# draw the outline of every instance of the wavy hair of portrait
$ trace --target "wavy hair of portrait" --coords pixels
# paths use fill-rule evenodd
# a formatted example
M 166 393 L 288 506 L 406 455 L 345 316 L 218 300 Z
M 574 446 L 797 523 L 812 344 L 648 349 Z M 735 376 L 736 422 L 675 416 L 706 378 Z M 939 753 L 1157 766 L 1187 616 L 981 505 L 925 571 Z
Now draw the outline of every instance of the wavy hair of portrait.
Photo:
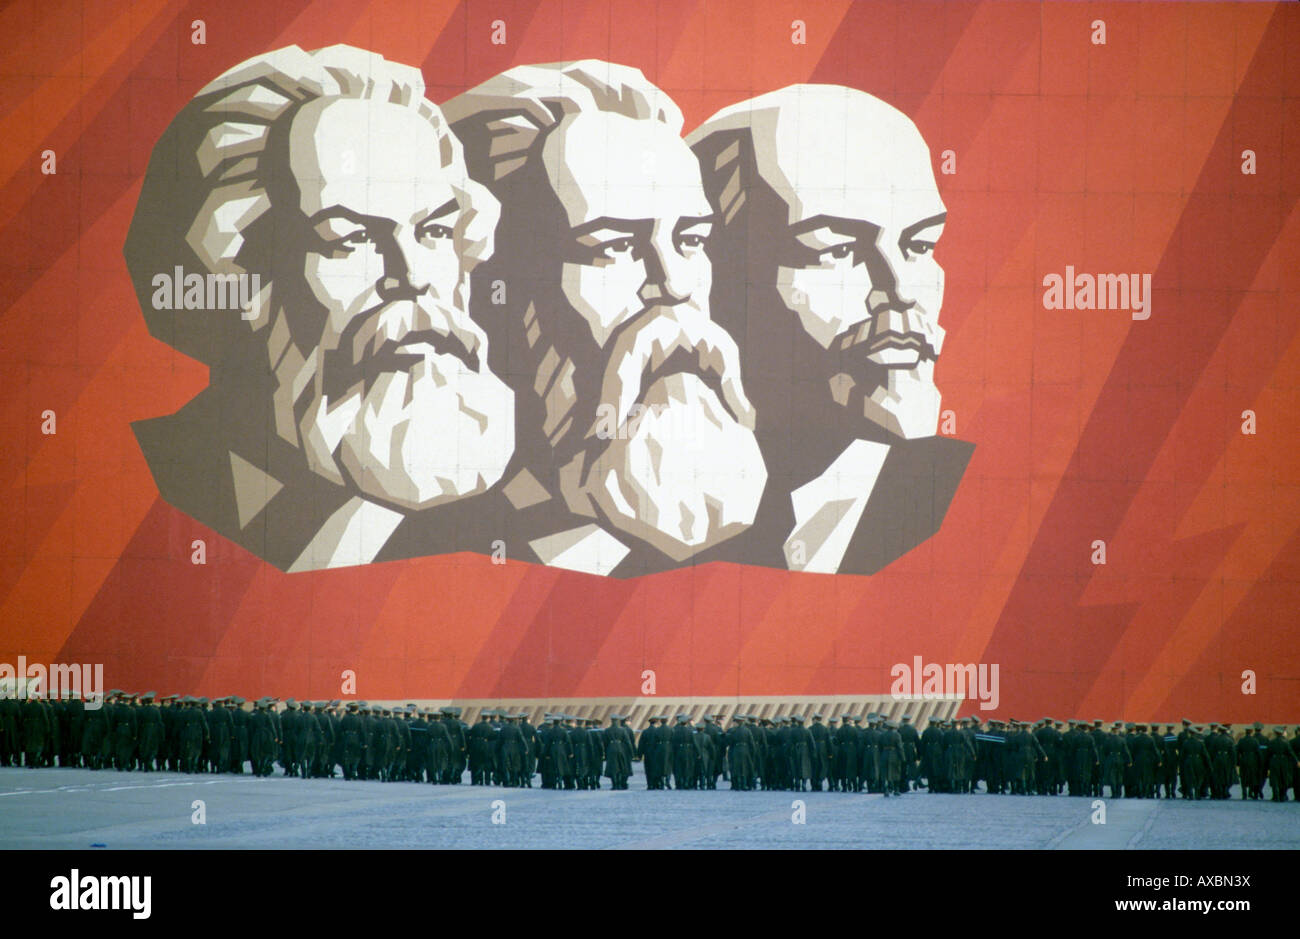
M 194 311 L 155 310 L 151 301 L 153 276 L 178 268 L 205 274 L 261 274 L 264 293 L 272 289 L 275 241 L 294 236 L 277 223 L 273 203 L 295 189 L 288 167 L 288 127 L 303 104 L 322 98 L 370 99 L 408 108 L 433 125 L 440 145 L 436 158 L 450 171 L 451 185 L 462 211 L 453 235 L 464 269 L 462 290 L 468 290 L 468 270 L 491 255 L 499 207 L 491 193 L 468 176 L 461 147 L 440 110 L 424 96 L 425 86 L 419 69 L 386 60 L 376 53 L 342 44 L 310 51 L 291 45 L 244 61 L 208 84 L 175 116 L 154 148 L 123 253 L 151 334 L 196 359 L 212 365 L 231 337 L 224 327 L 239 320 L 239 313 L 228 313 L 219 323 Z M 256 330 L 266 324 L 268 304 L 260 302 L 261 320 L 246 324 Z
M 464 145 L 468 165 L 477 178 L 492 185 L 505 180 L 529 161 L 544 136 L 567 116 L 593 111 L 605 111 L 636 119 L 659 121 L 680 135 L 683 124 L 682 112 L 669 96 L 645 78 L 640 69 L 599 60 L 590 60 L 518 66 L 499 74 L 443 104 L 444 115 Z

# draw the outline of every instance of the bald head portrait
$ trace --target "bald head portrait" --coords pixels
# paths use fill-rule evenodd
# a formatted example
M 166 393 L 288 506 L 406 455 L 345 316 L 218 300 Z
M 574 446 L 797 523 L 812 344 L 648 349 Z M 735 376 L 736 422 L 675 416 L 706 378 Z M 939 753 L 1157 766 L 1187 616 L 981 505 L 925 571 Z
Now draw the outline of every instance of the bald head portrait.
M 732 545 L 738 559 L 805 571 L 872 573 L 936 532 L 971 453 L 971 444 L 937 436 L 942 397 L 935 377 L 946 334 L 940 322 L 945 277 L 937 253 L 947 219 L 926 143 L 909 117 L 871 94 L 838 85 L 792 85 L 723 109 L 689 135 L 719 222 L 709 250 L 714 263 L 713 315 L 737 338 L 746 374 L 764 377 L 751 385 L 758 435 L 770 478 L 759 517 L 745 538 Z

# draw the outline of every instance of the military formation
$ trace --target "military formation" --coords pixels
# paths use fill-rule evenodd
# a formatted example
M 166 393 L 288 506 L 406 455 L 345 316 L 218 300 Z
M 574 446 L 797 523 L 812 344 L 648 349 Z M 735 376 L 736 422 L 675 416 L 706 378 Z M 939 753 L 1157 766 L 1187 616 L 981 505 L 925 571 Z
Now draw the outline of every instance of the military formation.
M 460 784 L 468 769 L 470 785 L 520 787 L 577 790 L 628 788 L 635 761 L 643 764 L 647 789 L 717 789 L 722 781 L 734 790 L 868 792 L 890 797 L 924 789 L 929 792 L 1144 798 L 1227 799 L 1236 784 L 1243 799 L 1300 799 L 1300 726 L 1287 738 L 1285 728 L 1255 724 L 1236 737 L 1226 724 L 1153 725 L 1102 721 L 1015 720 L 931 719 L 920 733 L 906 714 L 897 722 L 880 714 L 761 717 L 737 712 L 724 727 L 724 715 L 652 717 L 638 736 L 621 713 L 604 721 L 551 712 L 534 728 L 525 712 L 484 708 L 473 725 L 461 720 L 462 709 L 342 702 L 200 697 L 113 692 L 95 709 L 73 695 L 59 700 L 0 698 L 0 766 L 66 766 L 99 769 L 271 775 L 277 766 L 287 776 Z

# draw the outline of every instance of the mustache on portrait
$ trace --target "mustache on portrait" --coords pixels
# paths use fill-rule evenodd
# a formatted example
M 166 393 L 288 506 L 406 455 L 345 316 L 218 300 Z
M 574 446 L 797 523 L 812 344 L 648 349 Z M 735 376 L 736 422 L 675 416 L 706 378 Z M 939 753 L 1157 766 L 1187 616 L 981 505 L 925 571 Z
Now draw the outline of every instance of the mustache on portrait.
M 867 319 L 845 330 L 832 341 L 829 351 L 835 355 L 851 351 L 865 358 L 886 348 L 917 349 L 922 359 L 937 360 L 942 339 L 942 330 L 917 309 L 886 306 L 873 311 Z
M 328 400 L 338 400 L 362 382 L 367 391 L 382 374 L 407 371 L 429 356 L 410 347 L 426 343 L 436 355 L 451 355 L 463 363 L 467 370 L 476 373 L 482 371 L 481 338 L 461 322 L 457 310 L 424 296 L 418 298 L 381 302 L 352 318 L 341 333 L 338 346 L 325 352 L 323 364 L 322 389 Z
M 633 407 L 644 398 L 651 385 L 664 376 L 681 373 L 696 375 L 717 394 L 724 407 L 738 423 L 752 431 L 756 425 L 756 411 L 743 390 L 738 346 L 729 334 L 697 307 L 681 305 L 669 306 L 655 305 L 645 309 L 626 324 L 616 337 L 610 350 L 600 392 L 600 402 L 614 404 L 619 426 L 631 419 Z M 598 418 L 585 435 L 594 438 L 602 422 Z

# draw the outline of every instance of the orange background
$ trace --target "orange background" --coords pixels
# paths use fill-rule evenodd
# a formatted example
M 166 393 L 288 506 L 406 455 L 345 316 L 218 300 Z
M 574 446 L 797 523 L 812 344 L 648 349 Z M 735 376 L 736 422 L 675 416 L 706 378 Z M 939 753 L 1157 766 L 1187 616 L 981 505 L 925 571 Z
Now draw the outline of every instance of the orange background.
M 1300 4 L 974 3 L 525 0 L 314 3 L 18 0 L 0 11 L 0 579 L 0 661 L 103 662 L 109 687 L 184 693 L 338 697 L 341 669 L 356 670 L 358 696 L 373 698 L 625 696 L 639 693 L 643 668 L 655 669 L 660 696 L 884 693 L 895 661 L 999 663 L 1002 716 L 1290 721 L 1300 716 L 1300 472 L 1300 304 Z M 723 105 L 797 81 L 848 84 L 882 97 L 914 118 L 934 153 L 956 152 L 959 172 L 938 177 L 950 218 L 938 256 L 948 275 L 939 384 L 974 455 L 939 535 L 872 577 L 811 575 L 715 564 L 625 582 L 465 554 L 287 576 L 161 502 L 128 422 L 175 411 L 206 384 L 206 369 L 148 337 L 121 255 L 149 152 L 172 116 L 202 85 L 241 60 L 292 43 L 309 49 L 342 41 L 421 67 L 436 103 L 514 64 L 596 57 L 636 66 L 682 105 L 688 131 Z M 1155 274 L 1151 320 L 1136 323 L 1124 312 L 1043 310 L 1041 279 L 1069 264 L 1080 271 Z M 1258 435 L 1240 433 L 1243 409 L 1258 413 Z M 190 563 L 193 539 L 207 541 L 207 564 Z M 1090 563 L 1093 540 L 1107 541 L 1107 565 Z M 1257 175 L 1240 173 L 1244 148 L 1257 152 Z M 1257 672 L 1257 695 L 1241 694 L 1242 670 Z M 489 43 L 494 19 L 506 21 L 507 45 Z M 807 45 L 791 44 L 793 19 L 806 20 Z M 1106 21 L 1107 44 L 1091 44 L 1093 19 Z M 57 174 L 39 172 L 45 149 L 56 151 Z M 57 413 L 57 434 L 40 433 L 44 410 Z M 206 46 L 190 42 L 195 19 L 205 20 Z

